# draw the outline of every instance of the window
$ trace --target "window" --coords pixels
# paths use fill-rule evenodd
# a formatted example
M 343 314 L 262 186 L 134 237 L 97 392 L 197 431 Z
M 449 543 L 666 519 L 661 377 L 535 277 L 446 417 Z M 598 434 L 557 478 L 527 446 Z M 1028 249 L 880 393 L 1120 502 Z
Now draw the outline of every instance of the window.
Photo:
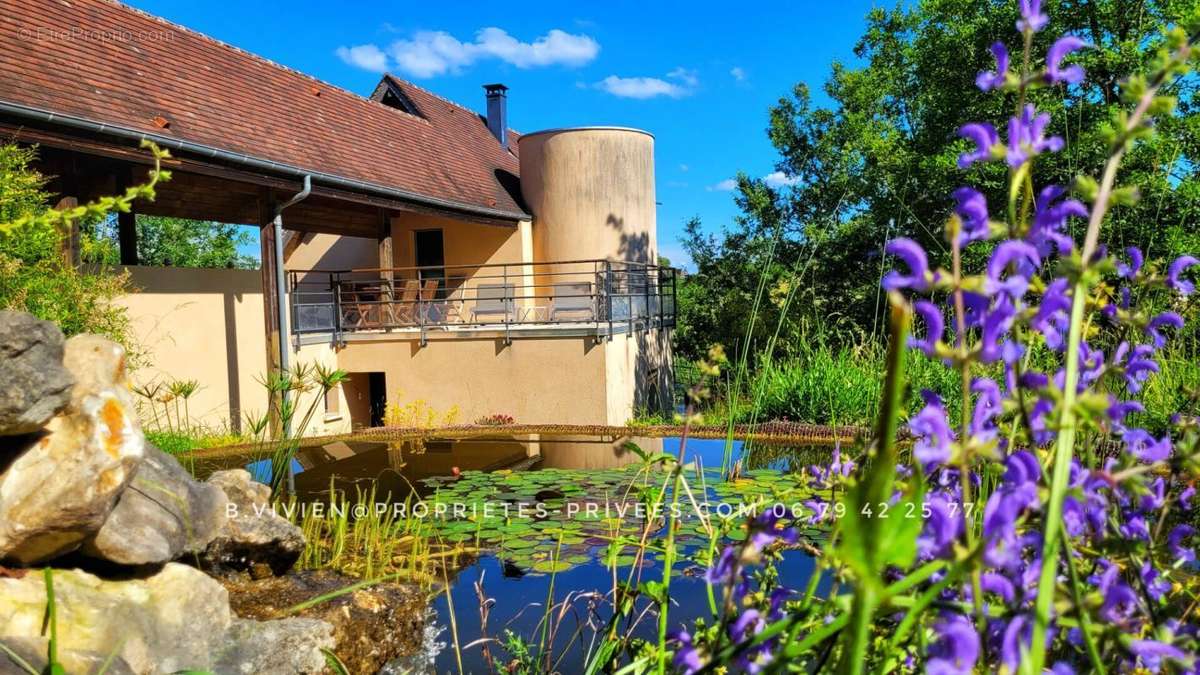
M 324 398 L 324 404 L 325 412 L 324 417 L 325 421 L 332 421 L 341 419 L 340 404 L 340 388 L 336 386 L 326 392 Z

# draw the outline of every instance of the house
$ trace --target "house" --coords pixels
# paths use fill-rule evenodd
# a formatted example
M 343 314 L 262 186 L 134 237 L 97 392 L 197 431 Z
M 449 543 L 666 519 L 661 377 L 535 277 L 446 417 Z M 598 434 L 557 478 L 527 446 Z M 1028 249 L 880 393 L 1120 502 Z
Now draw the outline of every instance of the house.
M 143 180 L 150 157 L 138 144 L 147 138 L 170 150 L 172 179 L 161 186 L 156 201 L 137 204 L 140 213 L 259 226 L 261 271 L 139 267 L 133 214 L 118 216 L 122 263 L 139 291 L 123 299 L 147 354 L 135 380 L 197 379 L 202 385 L 189 406 L 207 424 L 239 424 L 244 413 L 266 409 L 266 395 L 256 378 L 281 364 L 320 363 L 350 371 L 350 380 L 323 401 L 309 432 L 338 432 L 379 423 L 385 401 L 402 404 L 418 400 L 440 414 L 457 407 L 459 422 L 501 412 L 523 423 L 623 424 L 638 410 L 671 406 L 670 330 L 674 323 L 676 272 L 657 263 L 653 136 L 643 131 L 603 126 L 518 133 L 507 127 L 507 88 L 486 84 L 477 112 L 388 74 L 366 98 L 138 10 L 107 0 L 23 0 L 0 15 L 0 137 L 39 145 L 41 169 L 64 204 L 106 194 Z

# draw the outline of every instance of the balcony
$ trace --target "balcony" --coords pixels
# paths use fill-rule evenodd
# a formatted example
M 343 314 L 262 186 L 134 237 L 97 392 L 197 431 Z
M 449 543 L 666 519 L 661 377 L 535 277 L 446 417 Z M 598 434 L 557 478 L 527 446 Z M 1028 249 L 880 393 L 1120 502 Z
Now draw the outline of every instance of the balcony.
M 516 338 L 579 335 L 606 336 L 675 326 L 677 269 L 649 264 L 606 260 L 363 269 L 339 271 L 289 270 L 291 332 L 301 343 L 330 339 L 340 342 L 397 334 L 418 337 L 422 343 L 432 338 L 501 336 L 506 342 Z

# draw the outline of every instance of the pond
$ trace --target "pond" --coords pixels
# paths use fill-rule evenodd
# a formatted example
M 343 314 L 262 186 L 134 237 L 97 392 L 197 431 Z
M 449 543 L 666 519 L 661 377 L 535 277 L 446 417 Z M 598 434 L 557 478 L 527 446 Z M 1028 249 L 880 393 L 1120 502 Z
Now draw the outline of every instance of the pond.
M 595 635 L 581 626 L 603 626 L 614 585 L 662 579 L 664 530 L 650 505 L 661 492 L 669 508 L 671 493 L 661 491 L 666 474 L 657 458 L 680 453 L 681 438 L 496 433 L 458 438 L 389 438 L 372 435 L 305 446 L 293 458 L 298 504 L 329 504 L 331 491 L 348 496 L 366 495 L 378 511 L 421 521 L 420 532 L 443 545 L 472 548 L 446 571 L 449 590 L 432 598 L 443 643 L 453 643 L 450 626 L 456 626 L 465 672 L 488 671 L 480 646 L 465 647 L 485 634 L 478 593 L 495 601 L 488 614 L 486 636 L 503 637 L 505 630 L 538 641 L 551 589 L 556 604 L 554 615 L 564 617 L 547 636 L 564 672 L 576 670 Z M 672 610 L 672 625 L 709 612 L 711 603 L 702 569 L 723 540 L 743 538 L 747 509 L 782 503 L 794 514 L 812 493 L 796 473 L 804 467 L 829 464 L 832 446 L 734 442 L 688 439 L 684 459 L 688 490 L 680 495 Z M 199 474 L 242 465 L 264 481 L 269 480 L 271 461 L 242 455 L 200 460 L 192 469 Z M 779 568 L 783 583 L 801 587 L 812 571 L 812 561 L 802 550 L 784 550 Z M 435 666 L 439 673 L 458 670 L 456 649 L 440 651 Z M 650 615 L 629 627 L 632 634 L 653 639 L 658 628 Z M 817 541 L 822 533 L 799 517 L 795 520 L 807 541 Z M 651 533 L 643 556 L 636 555 L 643 530 Z M 713 537 L 710 525 L 726 522 L 729 532 Z M 737 466 L 737 477 L 726 478 L 721 465 Z

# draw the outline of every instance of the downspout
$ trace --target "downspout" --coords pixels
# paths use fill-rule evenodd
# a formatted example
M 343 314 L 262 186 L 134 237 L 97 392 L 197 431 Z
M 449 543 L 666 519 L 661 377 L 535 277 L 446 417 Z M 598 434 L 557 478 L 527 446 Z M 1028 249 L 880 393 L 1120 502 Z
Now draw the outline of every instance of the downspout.
M 276 282 L 276 295 L 279 329 L 279 354 L 281 371 L 289 371 L 289 349 L 290 345 L 289 314 L 287 304 L 286 275 L 284 264 L 282 215 L 283 211 L 308 197 L 311 191 L 311 175 L 305 175 L 303 181 L 303 189 L 288 200 L 275 208 L 272 225 L 274 237 L 274 251 Z M 290 457 L 287 468 L 288 493 L 295 495 L 295 475 Z M 282 438 L 287 439 L 291 436 L 290 419 L 285 417 L 282 430 Z M 281 391 L 281 399 L 283 404 L 287 403 L 289 391 Z

